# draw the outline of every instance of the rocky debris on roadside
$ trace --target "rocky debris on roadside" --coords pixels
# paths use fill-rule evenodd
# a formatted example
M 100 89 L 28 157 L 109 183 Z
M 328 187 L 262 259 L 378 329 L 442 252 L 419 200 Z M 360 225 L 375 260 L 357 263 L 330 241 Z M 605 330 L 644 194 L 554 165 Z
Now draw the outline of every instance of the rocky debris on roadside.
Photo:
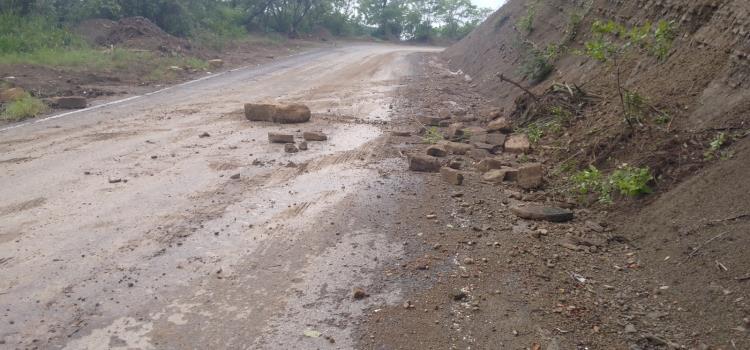
M 543 177 L 543 172 L 544 172 L 542 164 L 538 163 L 527 163 L 529 164 L 524 164 L 518 168 L 515 174 L 515 181 L 520 188 L 527 189 L 532 189 L 540 187 L 542 185 Z
M 497 131 L 503 133 L 509 133 L 512 131 L 512 127 L 510 121 L 503 117 L 498 117 L 500 118 L 495 119 L 489 123 L 488 122 L 487 129 L 489 131 Z
M 208 64 L 211 69 L 215 69 L 220 68 L 224 65 L 224 61 L 220 59 L 212 59 L 207 61 Z
M 522 203 L 511 206 L 510 210 L 517 216 L 524 219 L 535 220 L 540 220 L 554 222 L 563 222 L 572 220 L 574 217 L 574 213 L 567 209 L 531 203 Z
M 253 121 L 264 121 L 284 124 L 289 123 L 301 123 L 308 122 L 311 117 L 311 111 L 307 106 L 299 104 L 284 105 L 262 104 L 255 104 L 249 103 L 244 105 L 244 111 L 246 119 Z
M 448 141 L 444 141 L 439 144 L 444 146 L 447 151 L 453 154 L 458 155 L 464 155 L 474 148 L 468 144 Z
M 284 151 L 287 153 L 295 153 L 299 152 L 299 150 L 297 146 L 293 143 L 287 143 L 285 144 L 284 145 Z
M 476 169 L 481 172 L 486 172 L 495 169 L 500 169 L 503 167 L 508 165 L 508 162 L 504 160 L 496 158 L 484 158 L 475 165 Z
M 321 132 L 317 132 L 307 131 L 308 132 L 303 132 L 303 139 L 306 141 L 325 141 L 328 139 L 327 135 Z
M 523 154 L 528 152 L 530 148 L 530 144 L 529 140 L 527 136 L 523 134 L 515 134 L 510 136 L 505 140 L 504 148 L 505 152 L 512 153 Z
M 438 172 L 442 165 L 439 159 L 431 156 L 418 154 L 412 154 L 408 156 L 409 162 L 409 170 L 419 172 Z
M 199 137 L 200 138 L 205 138 L 210 137 L 210 134 L 208 132 L 204 132 L 200 134 Z
M 49 103 L 52 107 L 64 109 L 82 109 L 87 107 L 88 103 L 86 98 L 81 96 L 66 96 L 64 97 L 56 97 L 49 99 Z
M 412 135 L 412 132 L 407 130 L 392 130 L 391 133 L 393 136 L 402 137 L 408 137 Z
M 466 126 L 462 123 L 454 123 L 449 125 L 444 134 L 444 136 L 446 139 L 455 141 L 459 140 L 465 136 L 464 127 Z
M 432 126 L 436 127 L 441 125 L 441 121 L 444 119 L 436 116 L 419 116 L 418 119 L 419 122 L 427 126 Z
M 447 151 L 445 146 L 441 145 L 430 145 L 426 150 L 426 154 L 430 156 L 437 157 L 445 157 L 448 155 L 448 151 Z
M 298 149 L 302 151 L 304 151 L 308 150 L 308 145 L 306 141 L 303 141 L 298 144 Z
M 458 170 L 448 167 L 440 167 L 440 173 L 444 181 L 448 182 L 449 184 L 456 185 L 463 185 L 464 177 L 463 173 Z
M 489 183 L 499 184 L 506 180 L 509 172 L 515 171 L 516 170 L 509 167 L 500 167 L 502 168 L 489 170 L 482 175 L 482 180 Z
M 363 288 L 361 288 L 358 287 L 353 289 L 352 296 L 354 300 L 360 300 L 370 296 L 369 295 Z
M 0 103 L 5 103 L 19 100 L 29 95 L 23 88 L 16 87 L 5 89 L 0 91 Z
M 277 132 L 268 132 L 268 138 L 269 142 L 274 143 L 286 143 L 284 144 L 290 143 L 294 144 L 294 135 L 290 134 L 286 134 Z

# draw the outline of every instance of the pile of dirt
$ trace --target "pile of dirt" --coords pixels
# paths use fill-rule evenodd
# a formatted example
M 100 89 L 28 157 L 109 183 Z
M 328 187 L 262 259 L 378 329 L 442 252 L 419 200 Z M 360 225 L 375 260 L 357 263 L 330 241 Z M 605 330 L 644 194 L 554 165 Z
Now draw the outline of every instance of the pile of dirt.
M 477 238 L 446 235 L 429 242 L 437 247 L 475 242 L 475 256 L 507 258 L 507 266 L 466 266 L 465 287 L 477 295 L 471 302 L 454 305 L 447 316 L 454 325 L 445 330 L 441 318 L 432 324 L 417 320 L 408 308 L 382 313 L 375 321 L 393 315 L 389 322 L 407 330 L 394 346 L 419 347 L 445 345 L 423 337 L 424 328 L 436 328 L 433 338 L 452 333 L 454 339 L 474 339 L 476 344 L 500 344 L 536 348 L 534 343 L 563 344 L 560 348 L 701 349 L 748 348 L 750 260 L 743 248 L 750 242 L 744 232 L 750 228 L 750 193 L 745 180 L 749 159 L 750 65 L 750 7 L 746 1 L 568 1 L 556 0 L 532 2 L 511 0 L 466 38 L 442 54 L 454 74 L 436 73 L 415 84 L 426 87 L 407 92 L 428 112 L 447 98 L 479 112 L 480 107 L 494 108 L 513 120 L 517 130 L 542 128 L 542 135 L 528 158 L 545 163 L 547 187 L 542 190 L 522 193 L 522 198 L 568 202 L 576 197 L 569 191 L 571 174 L 592 164 L 607 174 L 623 163 L 650 169 L 655 179 L 649 184 L 656 192 L 636 198 L 617 197 L 614 205 L 579 201 L 578 218 L 570 225 L 532 225 L 532 237 L 491 233 L 475 230 Z M 629 27 L 662 20 L 673 21 L 676 34 L 663 61 L 642 50 L 629 50 L 615 66 L 578 54 L 593 37 L 593 22 L 612 20 Z M 550 75 L 535 82 L 523 73 L 523 65 L 529 61 L 529 46 L 543 50 L 560 44 Z M 623 89 L 643 95 L 648 110 L 635 126 L 625 123 L 617 86 L 618 74 Z M 524 329 L 494 336 L 498 317 L 469 312 L 476 303 L 519 320 L 531 316 L 532 323 L 517 321 Z M 450 289 L 461 285 L 449 276 L 437 274 L 433 288 L 414 292 L 418 309 L 423 295 L 448 296 Z M 508 195 L 504 189 L 493 194 L 467 187 L 473 202 L 456 204 L 472 209 Z M 586 236 L 573 245 L 555 245 L 557 237 L 582 233 Z M 422 253 L 432 261 L 451 258 L 440 250 Z M 555 129 L 543 127 L 555 115 L 567 115 Z M 501 254 L 481 247 L 494 241 L 507 248 Z M 375 332 L 398 331 L 381 322 L 372 327 Z M 494 299 L 492 287 L 500 294 L 526 303 Z M 476 280 L 477 275 L 497 276 L 496 284 Z M 471 326 L 455 321 L 460 314 L 471 320 Z M 499 79 L 498 73 L 529 91 Z M 531 31 L 522 28 L 531 17 Z M 455 218 L 456 213 L 446 210 L 444 215 Z M 485 219 L 474 214 L 467 221 Z M 419 324 L 410 328 L 406 319 Z M 459 333 L 474 328 L 474 334 Z M 424 201 L 437 200 L 425 195 Z
M 167 33 L 148 19 L 143 17 L 130 17 L 115 21 L 104 19 L 94 19 L 83 21 L 73 30 L 87 40 L 90 44 L 100 46 L 112 46 L 151 51 L 174 55 L 189 52 L 193 47 L 187 39 L 176 37 Z

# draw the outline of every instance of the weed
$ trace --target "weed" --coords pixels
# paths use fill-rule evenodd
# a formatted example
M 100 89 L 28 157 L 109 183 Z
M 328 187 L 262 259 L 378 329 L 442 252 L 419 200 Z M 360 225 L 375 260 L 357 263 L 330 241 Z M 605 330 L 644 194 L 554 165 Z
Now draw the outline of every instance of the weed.
M 572 113 L 566 109 L 560 106 L 554 106 L 550 108 L 550 113 L 560 125 L 564 125 L 569 124 L 572 118 Z
M 625 117 L 626 121 L 630 124 L 640 124 L 647 107 L 647 103 L 645 98 L 643 96 L 636 92 L 624 90 L 623 99 L 624 97 L 625 113 Z
M 539 82 L 545 79 L 552 71 L 554 67 L 550 62 L 547 55 L 539 50 L 530 45 L 526 46 L 526 54 L 521 65 L 521 74 L 525 76 L 533 83 Z
M 669 114 L 665 113 L 661 113 L 654 117 L 654 122 L 657 124 L 661 124 L 661 125 L 669 123 L 671 121 L 671 117 Z
M 640 168 L 624 164 L 606 177 L 595 167 L 592 165 L 588 168 L 575 173 L 570 179 L 573 188 L 579 195 L 584 196 L 591 194 L 597 194 L 599 203 L 609 204 L 613 202 L 612 197 L 612 192 L 616 190 L 620 195 L 624 196 L 633 197 L 645 194 L 651 193 L 652 189 L 647 184 L 654 179 L 648 167 Z
M 527 136 L 529 140 L 532 144 L 535 144 L 539 142 L 543 136 L 544 135 L 544 131 L 540 125 L 536 123 L 532 123 L 525 128 L 524 132 Z
M 654 32 L 654 43 L 651 49 L 652 54 L 656 56 L 660 60 L 664 60 L 667 56 L 672 46 L 672 43 L 676 36 L 676 32 L 674 26 L 674 21 L 668 21 L 660 20 Z
M 425 135 L 422 139 L 424 143 L 431 144 L 435 144 L 440 141 L 444 139 L 443 135 L 442 134 L 437 127 L 432 127 L 428 129 L 427 130 Z
M 536 12 L 536 3 L 532 3 L 527 7 L 527 11 L 525 15 L 520 18 L 517 23 L 517 27 L 527 34 L 530 34 L 533 30 L 533 23 Z
M 715 136 L 709 144 L 708 149 L 704 152 L 704 156 L 706 160 L 710 160 L 716 158 L 723 160 L 731 158 L 734 154 L 730 151 L 722 150 L 729 140 L 727 134 L 724 132 L 720 132 Z
M 34 117 L 46 111 L 47 107 L 42 101 L 29 95 L 28 95 L 16 101 L 8 103 L 5 107 L 3 112 L 0 116 L 3 120 L 12 122 Z
M 642 168 L 633 167 L 627 164 L 623 164 L 609 176 L 609 182 L 619 191 L 621 195 L 633 197 L 639 195 L 651 193 L 652 191 L 648 184 L 653 178 L 648 167 Z

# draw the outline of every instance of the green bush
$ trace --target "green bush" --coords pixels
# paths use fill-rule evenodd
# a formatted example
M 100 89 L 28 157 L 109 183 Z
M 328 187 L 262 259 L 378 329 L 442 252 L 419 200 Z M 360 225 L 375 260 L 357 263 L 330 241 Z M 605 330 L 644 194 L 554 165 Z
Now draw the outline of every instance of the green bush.
M 520 73 L 526 77 L 531 83 L 537 83 L 546 79 L 553 70 L 554 66 L 543 52 L 533 47 L 527 47 L 521 66 Z
M 653 178 L 648 168 L 639 168 L 628 165 L 623 165 L 612 173 L 609 177 L 609 182 L 619 191 L 621 195 L 633 197 L 639 195 L 651 193 L 652 191 L 648 184 Z
M 40 100 L 29 95 L 28 95 L 16 101 L 8 103 L 5 107 L 1 115 L 0 115 L 4 121 L 19 121 L 28 118 L 34 117 L 44 112 L 49 108 Z
M 612 203 L 612 192 L 616 190 L 622 196 L 634 197 L 652 192 L 652 189 L 647 184 L 653 180 L 649 167 L 639 168 L 624 164 L 614 171 L 609 176 L 605 177 L 597 168 L 592 165 L 587 168 L 576 173 L 570 178 L 573 190 L 581 195 L 597 194 L 599 202 L 607 204 Z

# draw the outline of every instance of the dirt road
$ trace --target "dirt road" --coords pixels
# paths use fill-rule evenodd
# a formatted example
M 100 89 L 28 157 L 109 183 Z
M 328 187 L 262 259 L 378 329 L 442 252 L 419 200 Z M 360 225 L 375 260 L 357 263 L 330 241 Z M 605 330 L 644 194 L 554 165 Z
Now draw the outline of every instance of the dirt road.
M 383 232 L 391 206 L 382 189 L 400 185 L 381 173 L 393 163 L 369 161 L 381 141 L 382 123 L 390 120 L 389 105 L 400 79 L 412 72 L 411 53 L 436 49 L 381 45 L 356 45 L 312 51 L 254 69 L 245 69 L 108 106 L 0 131 L 0 325 L 0 348 L 54 348 L 77 349 L 132 348 L 144 349 L 275 348 L 315 348 L 327 343 L 328 348 L 351 348 L 353 323 L 366 305 L 398 297 L 398 289 L 372 296 L 363 302 L 351 302 L 351 288 L 370 284 L 369 272 L 384 260 L 398 256 L 403 246 L 387 240 Z M 241 109 L 245 102 L 303 102 L 313 109 L 312 123 L 282 126 L 244 120 Z M 309 151 L 285 155 L 282 145 L 268 144 L 266 134 L 275 130 L 293 131 L 321 130 L 330 136 L 329 142 L 311 142 Z

